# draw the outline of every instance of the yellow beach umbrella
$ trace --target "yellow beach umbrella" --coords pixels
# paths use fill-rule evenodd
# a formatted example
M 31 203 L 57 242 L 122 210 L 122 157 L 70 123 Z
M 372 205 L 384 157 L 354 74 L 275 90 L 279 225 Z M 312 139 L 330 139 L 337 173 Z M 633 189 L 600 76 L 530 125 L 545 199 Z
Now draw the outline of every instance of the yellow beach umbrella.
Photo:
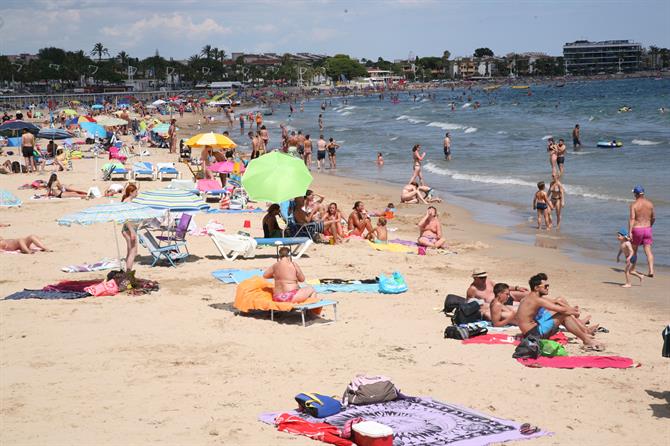
M 78 114 L 78 112 L 72 109 L 67 108 L 60 111 L 62 111 L 66 115 L 70 116 L 74 116 Z
M 202 133 L 189 138 L 184 144 L 193 148 L 201 148 L 207 146 L 214 148 L 232 149 L 238 146 L 229 138 L 222 134 L 210 132 L 211 133 Z

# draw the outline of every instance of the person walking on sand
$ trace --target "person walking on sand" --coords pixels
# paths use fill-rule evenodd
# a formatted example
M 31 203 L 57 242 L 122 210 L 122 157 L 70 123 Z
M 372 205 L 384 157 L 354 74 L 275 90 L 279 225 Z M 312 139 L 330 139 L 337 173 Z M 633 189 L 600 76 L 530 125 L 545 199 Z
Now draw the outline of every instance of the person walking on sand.
M 549 194 L 551 203 L 556 213 L 556 229 L 559 230 L 561 222 L 561 214 L 566 202 L 565 198 L 566 194 L 563 186 L 559 179 L 556 175 L 552 175 L 552 181 L 549 187 Z
M 648 262 L 648 277 L 654 277 L 654 258 L 652 250 L 653 238 L 652 226 L 655 224 L 655 213 L 654 204 L 645 197 L 645 191 L 642 185 L 635 185 L 632 191 L 635 197 L 635 201 L 630 205 L 629 231 L 635 256 L 637 255 L 639 246 L 642 245 Z
M 175 153 L 176 151 L 176 119 L 172 119 L 168 130 L 169 149 L 169 153 Z
M 636 271 L 635 270 L 637 260 L 637 256 L 634 251 L 628 232 L 624 227 L 617 234 L 617 238 L 620 244 L 620 248 L 616 259 L 618 264 L 622 253 L 625 257 L 626 261 L 625 269 L 624 267 L 625 283 L 621 287 L 628 288 L 632 287 L 630 276 L 632 275 L 638 278 L 641 284 L 644 276 Z
M 300 303 L 310 299 L 317 299 L 317 292 L 310 286 L 300 287 L 299 283 L 305 281 L 305 276 L 298 264 L 293 261 L 290 254 L 290 248 L 282 246 L 279 250 L 279 258 L 276 263 L 267 269 L 263 274 L 263 278 L 268 279 L 274 279 L 273 295 L 272 300 L 276 302 L 283 302 Z
M 537 183 L 538 191 L 534 195 L 532 207 L 537 211 L 537 229 L 541 229 L 541 220 L 544 219 L 546 229 L 550 230 L 552 227 L 551 215 L 550 211 L 554 208 L 553 207 L 545 191 L 545 183 L 542 181 Z
M 427 153 L 420 154 L 419 151 L 421 147 L 420 144 L 415 144 L 412 149 L 413 169 L 413 174 L 408 183 L 412 183 L 416 181 L 420 186 L 424 185 L 424 179 L 423 179 L 421 162 L 425 157 Z
M 137 234 L 138 224 L 133 222 L 127 221 L 122 228 L 122 235 L 126 241 L 127 245 L 126 266 L 126 271 L 131 271 L 138 251 L 138 241 Z M 139 191 L 136 185 L 128 183 L 122 197 L 121 202 L 130 202 L 137 197 Z
M 579 124 L 576 124 L 572 132 L 573 144 L 573 150 L 577 152 L 578 148 L 581 149 L 582 143 L 581 145 L 580 134 L 580 128 Z
M 22 154 L 25 162 L 26 168 L 26 173 L 36 172 L 37 170 L 34 155 L 35 143 L 35 139 L 34 135 L 30 133 L 27 129 L 24 129 L 21 138 Z
M 443 146 L 445 158 L 448 161 L 452 160 L 451 159 L 451 141 L 449 132 L 447 132 L 443 141 Z

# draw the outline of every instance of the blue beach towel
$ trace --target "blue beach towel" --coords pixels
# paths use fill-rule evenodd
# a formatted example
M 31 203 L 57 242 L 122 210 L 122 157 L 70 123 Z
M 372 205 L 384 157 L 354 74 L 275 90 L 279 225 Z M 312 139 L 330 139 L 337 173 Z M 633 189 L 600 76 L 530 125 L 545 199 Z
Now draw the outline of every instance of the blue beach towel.
M 217 279 L 224 283 L 229 284 L 233 283 L 238 284 L 245 280 L 255 276 L 263 276 L 263 270 L 259 269 L 242 270 L 238 269 L 221 269 L 212 272 L 212 275 Z
M 345 284 L 323 284 L 311 285 L 317 293 L 332 293 L 336 292 L 349 293 L 379 293 L 379 285 L 376 283 L 369 284 L 357 283 Z

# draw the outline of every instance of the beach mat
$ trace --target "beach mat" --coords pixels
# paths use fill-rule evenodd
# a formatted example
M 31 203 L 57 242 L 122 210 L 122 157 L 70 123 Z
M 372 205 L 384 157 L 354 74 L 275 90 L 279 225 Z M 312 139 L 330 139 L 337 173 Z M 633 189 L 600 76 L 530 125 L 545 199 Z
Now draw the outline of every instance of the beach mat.
M 494 334 L 487 334 L 474 337 L 468 339 L 462 340 L 462 344 L 478 344 L 501 345 L 505 344 L 510 345 L 519 345 L 521 339 L 520 335 L 515 336 L 502 333 L 496 333 Z M 559 332 L 548 339 L 558 342 L 563 345 L 567 345 L 568 339 L 563 332 Z
M 361 417 L 368 421 L 375 421 L 388 426 L 393 430 L 393 444 L 405 446 L 436 446 L 440 445 L 474 446 L 540 437 L 552 434 L 543 430 L 530 435 L 522 435 L 519 431 L 521 424 L 510 420 L 495 418 L 464 407 L 444 403 L 429 398 L 409 397 L 383 403 L 357 406 L 351 405 L 338 414 L 329 417 L 318 419 L 297 411 L 264 413 L 259 416 L 259 420 L 265 423 L 274 425 L 274 418 L 281 413 L 287 413 L 301 417 L 310 422 L 318 423 L 323 422 L 342 428 L 348 420 Z
M 630 368 L 638 366 L 631 358 L 615 356 L 557 356 L 553 357 L 540 357 L 535 359 L 529 358 L 517 358 L 517 361 L 527 367 L 538 368 L 560 368 L 564 369 L 585 368 L 597 368 L 601 369 L 610 368 Z
M 97 262 L 90 264 L 74 265 L 70 265 L 62 267 L 61 271 L 70 273 L 89 272 L 105 270 L 110 269 L 121 269 L 121 265 L 119 259 L 104 259 Z
M 402 253 L 412 253 L 416 252 L 416 249 L 402 244 L 392 243 L 376 243 L 368 241 L 369 246 L 378 251 L 382 251 Z
M 344 284 L 313 284 L 311 285 L 317 293 L 333 293 L 337 292 L 348 293 L 379 293 L 379 284 L 377 283 L 370 284 L 356 283 L 348 283 Z
M 259 277 L 263 275 L 263 270 L 259 269 L 239 270 L 241 269 L 219 269 L 211 273 L 214 277 L 224 283 L 229 284 L 238 284 L 247 279 L 255 276 L 259 276 Z
M 76 299 L 88 297 L 91 295 L 87 292 L 71 291 L 55 291 L 33 290 L 24 290 L 12 294 L 4 298 L 4 300 L 38 299 L 52 300 L 65 299 Z

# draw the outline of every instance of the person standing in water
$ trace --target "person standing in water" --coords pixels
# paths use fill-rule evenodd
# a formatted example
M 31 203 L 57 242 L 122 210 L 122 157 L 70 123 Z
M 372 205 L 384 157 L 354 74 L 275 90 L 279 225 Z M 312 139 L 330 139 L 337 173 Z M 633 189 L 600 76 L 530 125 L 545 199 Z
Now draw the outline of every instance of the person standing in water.
M 409 183 L 415 182 L 415 179 L 420 186 L 424 185 L 424 180 L 422 175 L 422 171 L 421 162 L 425 157 L 427 153 L 420 154 L 419 151 L 421 147 L 419 144 L 415 144 L 412 149 L 413 167 L 413 172 L 412 176 L 408 182 Z
M 549 138 L 547 144 L 547 152 L 549 156 L 549 160 L 552 172 L 552 175 L 556 174 L 558 169 L 557 168 L 557 147 L 555 143 L 553 138 Z
M 445 158 L 448 161 L 452 160 L 451 159 L 451 143 L 450 134 L 447 132 L 445 135 L 445 137 L 443 142 L 443 146 Z
M 542 181 L 537 183 L 538 191 L 534 194 L 533 203 L 533 209 L 537 211 L 537 229 L 541 229 L 541 221 L 544 219 L 546 229 L 550 230 L 552 226 L 551 215 L 550 211 L 554 208 L 553 207 L 545 191 L 545 183 Z
M 574 151 L 576 151 L 581 148 L 582 145 L 580 139 L 580 128 L 579 124 L 576 124 L 572 132 L 573 143 L 573 147 Z
M 654 277 L 654 258 L 652 250 L 653 238 L 652 226 L 655 224 L 655 213 L 654 204 L 645 197 L 645 189 L 640 185 L 635 185 L 632 191 L 635 197 L 635 201 L 630 205 L 629 230 L 630 234 L 635 256 L 637 256 L 639 246 L 642 245 L 648 261 L 648 277 Z
M 551 203 L 556 213 L 556 219 L 557 223 L 556 228 L 558 230 L 560 229 L 562 209 L 565 207 L 565 190 L 562 184 L 559 179 L 556 175 L 552 175 L 552 181 L 549 187 L 549 194 Z
M 561 177 L 563 176 L 564 172 L 565 157 L 567 150 L 567 148 L 563 139 L 559 139 L 559 142 L 556 147 L 556 164 L 558 172 L 558 176 Z

